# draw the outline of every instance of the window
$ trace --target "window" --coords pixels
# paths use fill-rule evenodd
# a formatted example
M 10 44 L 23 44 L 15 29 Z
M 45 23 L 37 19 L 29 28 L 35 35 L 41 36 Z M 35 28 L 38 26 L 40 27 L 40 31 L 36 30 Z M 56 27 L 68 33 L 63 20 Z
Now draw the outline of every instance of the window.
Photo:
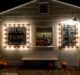
M 53 36 L 52 38 L 52 28 L 36 28 L 36 46 L 52 46 L 53 41 L 52 40 Z
M 40 3 L 40 13 L 48 13 L 48 3 Z

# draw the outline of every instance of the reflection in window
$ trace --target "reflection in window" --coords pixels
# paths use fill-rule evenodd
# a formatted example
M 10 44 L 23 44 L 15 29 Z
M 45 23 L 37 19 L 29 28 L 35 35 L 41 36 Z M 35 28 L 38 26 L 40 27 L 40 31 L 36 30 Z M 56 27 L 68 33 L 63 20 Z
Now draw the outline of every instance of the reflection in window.
M 36 46 L 52 46 L 52 28 L 36 28 Z
M 62 39 L 62 44 L 63 48 L 65 46 L 75 46 L 76 42 L 76 25 L 63 25 L 61 29 Z

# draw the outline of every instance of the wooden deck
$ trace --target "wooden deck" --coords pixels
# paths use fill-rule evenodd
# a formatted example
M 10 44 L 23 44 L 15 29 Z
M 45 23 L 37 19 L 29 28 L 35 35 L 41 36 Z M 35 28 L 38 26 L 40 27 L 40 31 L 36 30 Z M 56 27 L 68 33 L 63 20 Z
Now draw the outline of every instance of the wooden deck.
M 0 70 L 0 75 L 76 75 L 80 75 L 80 69 L 71 68 L 65 69 L 61 69 L 47 70 L 25 70 L 27 69 L 23 70 L 19 69 L 20 70 L 13 68 L 15 69 L 4 69 Z M 5 73 L 6 73 L 7 74 L 5 74 Z

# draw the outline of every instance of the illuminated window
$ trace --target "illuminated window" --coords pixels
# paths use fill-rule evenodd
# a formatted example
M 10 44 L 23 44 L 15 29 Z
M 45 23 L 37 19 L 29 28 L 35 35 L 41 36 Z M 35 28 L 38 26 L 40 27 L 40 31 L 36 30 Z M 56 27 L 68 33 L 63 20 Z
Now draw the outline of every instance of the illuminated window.
M 52 37 L 53 39 L 52 34 L 52 28 L 36 28 L 36 46 L 52 46 L 53 42 Z

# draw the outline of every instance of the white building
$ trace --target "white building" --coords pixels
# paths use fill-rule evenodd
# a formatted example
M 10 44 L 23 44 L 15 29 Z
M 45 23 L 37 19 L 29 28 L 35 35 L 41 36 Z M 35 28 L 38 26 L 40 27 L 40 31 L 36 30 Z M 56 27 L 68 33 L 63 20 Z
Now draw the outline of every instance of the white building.
M 56 0 L 34 0 L 29 2 L 13 8 L 6 11 L 0 13 L 0 37 L 0 51 L 1 49 L 0 56 L 1 54 L 0 58 L 6 59 L 10 61 L 10 63 L 14 63 L 19 64 L 18 62 L 22 61 L 22 59 L 31 60 L 53 60 L 57 59 L 60 62 L 65 61 L 67 62 L 69 66 L 78 66 L 80 61 L 79 62 L 80 56 L 80 19 L 80 7 L 66 3 Z

